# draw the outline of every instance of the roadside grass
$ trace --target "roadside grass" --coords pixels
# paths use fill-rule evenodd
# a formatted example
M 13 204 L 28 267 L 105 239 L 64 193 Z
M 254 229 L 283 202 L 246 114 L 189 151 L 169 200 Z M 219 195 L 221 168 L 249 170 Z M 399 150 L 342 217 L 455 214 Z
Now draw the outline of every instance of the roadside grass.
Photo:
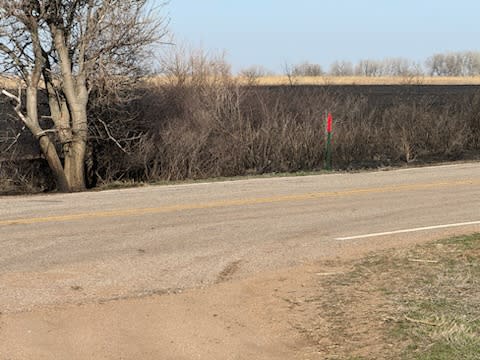
M 397 302 L 403 305 L 403 319 L 394 326 L 392 331 L 402 337 L 410 339 L 410 343 L 403 354 L 406 359 L 419 359 L 423 360 L 444 359 L 480 359 L 480 234 L 476 235 L 456 238 L 436 243 L 434 250 L 430 255 L 434 255 L 438 260 L 438 266 L 426 266 L 416 277 L 415 281 L 405 288 L 409 290 L 406 294 L 397 293 Z M 423 255 L 428 248 L 423 248 Z
M 323 359 L 391 359 L 414 360 L 480 359 L 480 233 L 435 242 L 408 249 L 388 250 L 353 263 L 347 261 L 343 264 L 348 270 L 342 274 L 322 278 L 309 289 L 308 297 L 297 302 L 295 323 L 297 328 L 309 339 Z
M 390 325 L 386 331 L 387 342 L 394 343 L 395 339 L 406 345 L 399 353 L 399 358 L 424 360 L 455 359 L 480 359 L 480 234 L 470 236 L 459 237 L 417 247 L 407 252 L 401 251 L 368 259 L 357 267 L 358 274 L 352 274 L 352 279 L 359 278 L 364 279 L 373 277 L 373 283 L 378 282 L 383 283 L 382 291 L 387 301 L 391 306 L 391 314 L 383 317 Z
M 436 359 L 480 359 L 480 233 L 472 236 L 454 238 L 445 241 L 437 242 L 434 246 L 417 248 L 415 255 L 435 258 L 438 262 L 428 266 L 423 266 L 420 272 L 410 267 L 409 271 L 413 276 L 410 282 L 404 282 L 403 291 L 396 290 L 393 295 L 396 303 L 400 305 L 400 317 L 392 328 L 392 334 L 404 339 L 408 339 L 410 343 L 402 354 L 405 359 L 431 360 Z

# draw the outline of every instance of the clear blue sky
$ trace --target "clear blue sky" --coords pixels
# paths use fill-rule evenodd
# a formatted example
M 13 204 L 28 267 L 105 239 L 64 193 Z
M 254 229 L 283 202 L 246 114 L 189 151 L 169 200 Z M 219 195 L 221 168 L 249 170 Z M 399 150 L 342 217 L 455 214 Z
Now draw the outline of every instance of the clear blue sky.
M 435 52 L 466 50 L 480 50 L 480 0 L 289 0 L 171 0 L 165 9 L 171 20 L 170 28 L 177 38 L 210 51 L 226 51 L 235 71 L 253 65 L 262 65 L 274 71 L 281 72 L 285 63 L 293 64 L 305 61 L 319 63 L 326 67 L 334 60 L 349 60 L 354 62 L 362 58 L 405 57 L 420 61 Z

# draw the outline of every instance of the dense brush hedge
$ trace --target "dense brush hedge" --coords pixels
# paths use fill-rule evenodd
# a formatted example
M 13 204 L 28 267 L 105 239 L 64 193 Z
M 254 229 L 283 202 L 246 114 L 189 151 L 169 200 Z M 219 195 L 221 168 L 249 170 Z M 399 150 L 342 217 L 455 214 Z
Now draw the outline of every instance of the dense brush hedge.
M 372 105 L 368 98 L 361 95 L 340 97 L 326 88 L 320 91 L 296 91 L 290 87 L 271 89 L 238 87 L 230 84 L 211 86 L 158 86 L 149 90 L 141 101 L 142 116 L 136 132 L 144 134 L 132 145 L 127 154 L 111 143 L 100 145 L 98 173 L 105 182 L 117 179 L 154 180 L 162 179 L 173 180 L 237 175 L 272 172 L 291 172 L 303 170 L 317 170 L 323 168 L 325 147 L 324 112 L 331 111 L 335 118 L 333 149 L 334 166 L 339 169 L 393 165 L 407 162 L 456 159 L 480 151 L 480 94 L 467 96 L 454 103 L 439 104 L 427 97 L 385 105 Z
M 325 136 L 324 129 L 324 115 L 326 111 L 332 112 L 335 119 L 333 149 L 334 168 L 341 169 L 395 165 L 417 161 L 450 160 L 480 154 L 480 94 L 473 93 L 451 102 L 439 102 L 429 97 L 401 98 L 389 104 L 375 104 L 366 96 L 356 94 L 340 96 L 329 87 L 313 90 L 291 87 L 268 88 L 239 86 L 230 80 L 187 85 L 183 83 L 147 85 L 143 92 L 126 105 L 94 109 L 88 165 L 91 184 L 118 181 L 146 181 L 192 179 L 273 172 L 290 172 L 322 169 L 324 161 Z M 28 170 L 29 177 L 15 173 L 27 183 L 32 179 L 38 184 L 23 188 L 30 190 L 35 187 L 49 190 L 48 181 L 38 181 L 38 177 L 46 178 L 44 167 L 36 165 L 38 170 Z M 3 164 L 0 169 L 0 187 L 8 182 L 12 187 L 15 164 Z

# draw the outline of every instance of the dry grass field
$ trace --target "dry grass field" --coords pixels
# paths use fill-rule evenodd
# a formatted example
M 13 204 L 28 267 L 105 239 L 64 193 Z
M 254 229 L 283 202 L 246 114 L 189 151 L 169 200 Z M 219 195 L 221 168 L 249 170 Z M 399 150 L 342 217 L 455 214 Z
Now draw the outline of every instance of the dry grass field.
M 232 79 L 242 85 L 274 86 L 291 85 L 318 85 L 322 86 L 327 85 L 480 85 L 480 76 L 464 77 L 442 77 L 420 76 L 407 76 L 399 77 L 389 76 L 377 77 L 355 76 L 286 76 L 282 75 L 268 76 L 239 76 L 232 77 Z M 162 76 L 158 76 L 147 80 L 151 85 L 160 85 L 176 83 L 178 79 L 174 77 L 171 78 Z M 225 79 L 221 76 L 214 76 L 208 81 L 212 83 L 222 82 Z M 184 82 L 189 83 L 189 79 L 187 77 Z
M 338 77 L 328 76 L 311 77 L 283 76 L 269 76 L 253 79 L 243 78 L 239 78 L 240 81 L 246 83 L 252 83 L 260 85 L 334 85 L 480 85 L 480 76 L 470 77 L 439 77 L 421 76 L 389 77 L 375 77 L 353 76 Z
M 18 86 L 17 84 L 18 84 L 15 78 L 13 77 L 8 76 L 0 75 L 0 90 L 5 89 L 10 89 L 14 88 Z
M 265 86 L 286 85 L 480 85 L 480 76 L 466 77 L 433 77 L 429 76 L 379 77 L 351 76 L 320 76 L 316 77 L 312 76 L 307 77 L 303 76 L 285 76 L 280 75 L 276 76 L 252 77 L 237 76 L 232 78 L 241 84 L 248 85 L 261 85 Z M 17 82 L 14 77 L 0 75 L 0 89 L 5 88 L 14 88 L 18 86 Z M 158 76 L 148 81 L 154 85 L 167 84 L 172 81 L 162 76 Z

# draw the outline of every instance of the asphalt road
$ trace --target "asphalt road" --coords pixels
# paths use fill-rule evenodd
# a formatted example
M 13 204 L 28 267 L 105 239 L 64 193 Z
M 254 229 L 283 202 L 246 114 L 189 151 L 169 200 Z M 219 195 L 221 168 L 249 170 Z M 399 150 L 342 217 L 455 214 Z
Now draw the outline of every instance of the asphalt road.
M 368 251 L 419 242 L 443 236 L 480 231 L 480 162 L 454 165 L 352 174 L 335 174 L 299 177 L 271 178 L 169 186 L 149 186 L 141 188 L 72 194 L 56 194 L 36 196 L 0 197 L 0 312 L 26 311 L 40 305 L 95 302 L 167 292 L 225 281 L 230 278 L 297 265 L 307 262 L 340 257 L 355 257 Z

